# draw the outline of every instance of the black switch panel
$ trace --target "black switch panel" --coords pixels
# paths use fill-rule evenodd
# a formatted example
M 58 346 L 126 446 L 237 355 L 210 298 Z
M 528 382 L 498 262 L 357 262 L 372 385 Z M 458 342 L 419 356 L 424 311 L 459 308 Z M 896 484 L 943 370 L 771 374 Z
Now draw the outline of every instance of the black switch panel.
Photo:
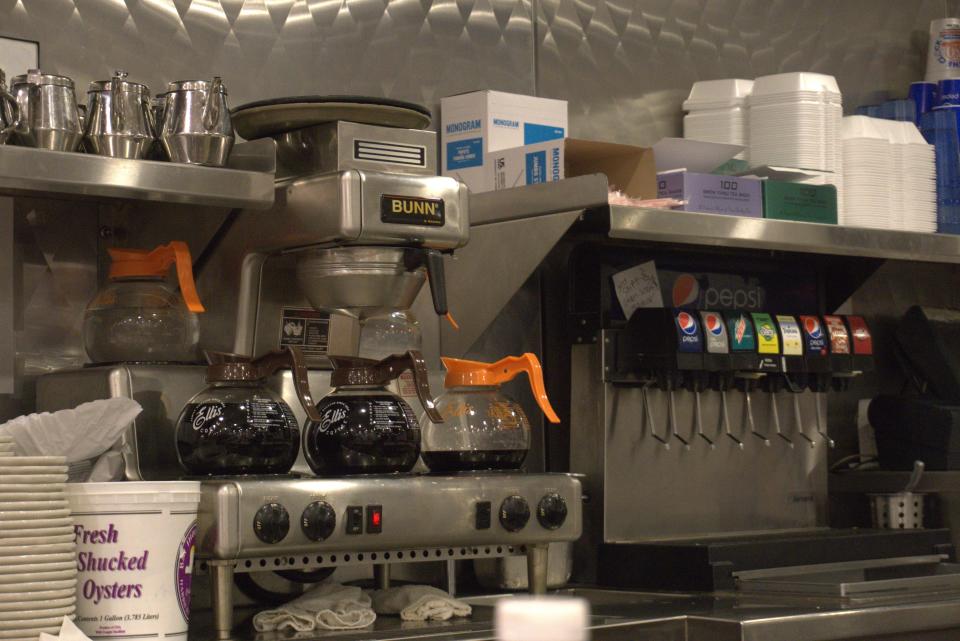
M 475 525 L 477 530 L 490 529 L 491 523 L 492 505 L 490 501 L 478 501 L 476 504 Z
M 368 505 L 366 508 L 366 532 L 369 534 L 381 533 L 383 526 L 383 511 L 381 505 Z
M 363 534 L 364 516 L 364 508 L 361 506 L 348 506 L 346 509 L 346 534 Z

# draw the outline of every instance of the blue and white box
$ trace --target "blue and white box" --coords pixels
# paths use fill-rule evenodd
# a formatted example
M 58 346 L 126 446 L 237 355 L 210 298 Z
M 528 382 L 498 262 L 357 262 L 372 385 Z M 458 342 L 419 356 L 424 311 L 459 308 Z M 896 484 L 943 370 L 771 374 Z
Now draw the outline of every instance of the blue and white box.
M 486 155 L 485 166 L 492 177 L 492 189 L 498 190 L 535 184 L 558 181 L 564 178 L 565 140 L 561 139 L 548 142 L 544 142 L 492 152 Z
M 467 184 L 473 192 L 495 190 L 494 173 L 487 164 L 492 152 L 564 139 L 568 130 L 567 101 L 485 90 L 442 98 L 441 103 L 441 136 L 442 174 L 454 177 Z

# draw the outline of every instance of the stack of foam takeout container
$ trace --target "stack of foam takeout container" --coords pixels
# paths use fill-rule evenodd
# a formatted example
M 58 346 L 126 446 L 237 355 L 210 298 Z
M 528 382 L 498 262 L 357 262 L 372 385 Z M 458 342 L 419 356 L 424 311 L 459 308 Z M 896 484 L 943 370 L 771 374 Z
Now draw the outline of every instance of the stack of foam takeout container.
M 838 210 L 842 216 L 844 204 L 844 186 L 843 159 L 840 141 L 840 129 L 843 116 L 842 95 L 834 76 L 809 72 L 793 72 L 759 77 L 755 81 L 748 100 L 749 146 L 749 159 L 752 167 L 767 166 L 788 167 L 827 172 L 823 182 L 835 186 L 838 193 Z
M 685 138 L 710 142 L 748 146 L 747 108 L 746 102 L 754 84 L 752 80 L 736 79 L 721 79 L 695 82 L 682 108 L 687 112 L 683 121 Z M 741 153 L 736 158 L 743 158 L 746 153 Z
M 15 456 L 12 438 L 0 435 L 0 638 L 4 641 L 36 641 L 43 632 L 54 634 L 58 632 L 64 616 L 73 617 L 76 606 L 77 564 L 72 519 L 65 493 L 67 466 L 64 458 L 51 456 L 33 457 Z
M 845 170 L 845 205 L 841 224 L 853 226 L 894 229 L 921 232 L 935 232 L 937 228 L 936 201 L 936 172 L 933 147 L 927 144 L 913 123 L 892 121 L 862 116 L 851 116 L 843 119 L 842 132 L 843 159 Z

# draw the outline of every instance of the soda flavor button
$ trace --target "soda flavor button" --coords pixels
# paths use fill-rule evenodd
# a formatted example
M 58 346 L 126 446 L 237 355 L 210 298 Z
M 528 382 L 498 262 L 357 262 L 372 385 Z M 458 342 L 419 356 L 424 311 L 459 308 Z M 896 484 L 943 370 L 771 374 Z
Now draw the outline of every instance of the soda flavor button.
M 824 320 L 830 341 L 830 348 L 832 353 L 837 354 L 851 354 L 849 334 L 842 318 L 838 316 L 824 316 Z
M 827 353 L 827 340 L 820 319 L 815 316 L 799 316 L 805 344 L 806 352 L 809 355 L 818 354 L 825 357 Z
M 703 352 L 703 340 L 700 334 L 698 323 L 695 315 L 689 312 L 683 311 L 677 311 L 675 314 L 675 323 L 677 330 L 677 350 L 683 352 Z
M 706 351 L 709 353 L 729 353 L 729 345 L 725 323 L 721 315 L 717 312 L 701 311 L 700 313 L 704 336 L 706 341 Z
M 749 318 L 745 313 L 735 313 L 727 317 L 727 329 L 730 339 L 731 351 L 756 351 L 756 341 L 754 331 L 753 324 Z
M 752 314 L 757 336 L 758 353 L 763 354 L 780 354 L 779 338 L 773 320 L 769 314 L 757 313 Z
M 872 355 L 872 338 L 865 321 L 861 316 L 848 316 L 847 319 L 852 336 L 852 346 L 854 354 L 863 355 Z
M 780 330 L 780 334 L 783 344 L 783 355 L 788 356 L 803 356 L 803 339 L 800 328 L 796 320 L 792 316 L 784 315 L 777 315 L 775 318 Z

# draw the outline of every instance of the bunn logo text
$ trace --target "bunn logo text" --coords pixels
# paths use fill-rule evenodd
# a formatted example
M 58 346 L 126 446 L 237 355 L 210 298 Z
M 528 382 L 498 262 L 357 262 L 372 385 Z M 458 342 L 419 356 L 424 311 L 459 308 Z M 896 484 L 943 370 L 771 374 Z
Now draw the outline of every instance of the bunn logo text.
M 382 195 L 381 200 L 381 221 L 387 223 L 438 226 L 442 226 L 445 221 L 444 201 L 439 199 L 431 199 L 415 197 Z

